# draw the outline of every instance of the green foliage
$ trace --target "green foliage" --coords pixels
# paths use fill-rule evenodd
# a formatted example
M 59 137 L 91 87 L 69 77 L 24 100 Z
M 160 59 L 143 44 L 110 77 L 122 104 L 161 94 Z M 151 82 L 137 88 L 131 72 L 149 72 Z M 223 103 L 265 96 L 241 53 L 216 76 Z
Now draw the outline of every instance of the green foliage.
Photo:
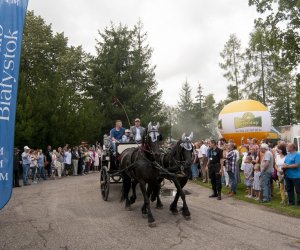
M 263 14 L 263 17 L 255 20 L 255 24 L 256 28 L 261 27 L 264 31 L 264 35 L 269 38 L 266 42 L 268 52 L 272 54 L 271 60 L 272 62 L 273 77 L 272 82 L 275 83 L 282 82 L 281 87 L 285 88 L 287 85 L 290 92 L 296 94 L 295 97 L 289 96 L 289 92 L 286 92 L 285 101 L 283 104 L 284 96 L 280 96 L 278 100 L 276 98 L 276 94 L 270 94 L 274 96 L 273 104 L 278 105 L 281 103 L 276 109 L 278 109 L 282 106 L 289 107 L 296 112 L 289 117 L 288 119 L 291 123 L 300 121 L 300 94 L 297 88 L 295 74 L 299 73 L 298 66 L 300 62 L 300 5 L 299 1 L 283 0 L 249 0 L 249 6 L 255 6 L 259 13 Z M 271 86 L 271 92 L 278 91 L 278 86 Z M 286 80 L 282 79 L 284 75 Z M 290 79 L 294 79 L 291 82 Z
M 296 119 L 299 123 L 300 119 L 300 74 L 297 74 L 296 79 L 296 85 L 295 102 L 296 118 Z
M 125 121 L 124 125 L 129 126 L 126 122 L 125 112 L 118 105 L 112 105 L 112 100 L 115 95 L 124 106 L 130 118 L 140 117 L 146 123 L 150 121 L 160 122 L 164 125 L 166 116 L 161 99 L 162 92 L 156 90 L 157 85 L 154 72 L 155 67 L 150 64 L 152 50 L 146 42 L 147 34 L 142 32 L 142 25 L 140 21 L 131 31 L 127 26 L 120 25 L 116 27 L 112 24 L 101 33 L 96 47 L 98 56 L 94 57 L 84 52 L 81 46 L 77 47 L 68 46 L 68 40 L 63 33 L 53 34 L 51 25 L 47 25 L 40 16 L 35 16 L 33 10 L 27 13 L 22 52 L 16 126 L 16 146 L 22 146 L 27 144 L 33 147 L 44 147 L 48 144 L 55 146 L 67 144 L 76 145 L 83 141 L 93 143 L 97 140 L 101 140 L 100 135 L 108 132 L 114 125 L 114 120 L 121 119 Z M 162 127 L 164 131 L 169 129 Z
M 99 134 L 99 114 L 93 100 L 88 99 L 85 93 L 85 87 L 87 83 L 87 77 L 88 55 L 83 51 L 81 47 L 68 47 L 67 42 L 67 38 L 61 33 L 53 34 L 51 26 L 46 24 L 40 16 L 35 16 L 33 11 L 28 11 L 26 19 L 26 25 L 24 31 L 20 73 L 19 92 L 17 108 L 16 131 L 15 145 L 20 146 L 27 144 L 33 147 L 44 147 L 48 144 L 55 146 L 67 144 L 77 144 L 82 140 L 95 141 Z M 72 81 L 68 82 L 70 76 Z
M 129 127 L 129 124 L 137 117 L 141 118 L 144 125 L 151 121 L 158 122 L 164 124 L 167 115 L 163 111 L 163 105 L 161 101 L 162 92 L 156 90 L 157 84 L 154 71 L 155 67 L 151 65 L 152 50 L 146 42 L 147 38 L 147 34 L 142 32 L 142 24 L 140 22 L 131 29 L 121 24 L 117 26 L 112 23 L 111 26 L 106 28 L 103 32 L 99 32 L 100 37 L 97 42 L 97 55 L 92 59 L 90 76 L 91 82 L 88 93 L 93 99 L 97 101 L 97 106 L 100 110 L 104 118 L 101 129 L 103 133 L 108 132 L 114 125 L 114 121 L 118 119 L 122 120 L 125 127 Z M 120 103 L 124 106 L 130 120 L 128 123 L 126 115 Z M 115 96 L 120 101 L 112 105 Z
M 232 85 L 228 89 L 229 97 L 230 99 L 237 100 L 242 97 L 240 90 L 244 80 L 244 72 L 243 74 L 244 66 L 244 54 L 241 47 L 241 42 L 235 34 L 231 34 L 229 39 L 224 46 L 224 48 L 220 55 L 223 60 L 219 65 L 225 72 L 223 75 L 228 81 Z
M 299 1 L 283 0 L 249 0 L 249 5 L 256 7 L 258 13 L 264 14 L 254 21 L 254 30 L 250 35 L 248 47 L 242 52 L 239 39 L 238 40 L 235 35 L 231 35 L 221 54 L 223 61 L 220 65 L 225 72 L 224 76 L 228 81 L 228 95 L 224 102 L 225 104 L 243 97 L 249 99 L 257 100 L 269 106 L 273 119 L 274 125 L 283 125 L 296 123 L 300 121 L 300 100 L 299 81 L 300 77 L 299 73 L 300 53 L 300 9 Z
M 195 140 L 208 138 L 211 137 L 216 137 L 217 112 L 215 99 L 212 93 L 204 97 L 203 90 L 201 84 L 198 85 L 195 100 L 193 99 L 192 94 L 192 90 L 190 85 L 186 80 L 182 86 L 181 91 L 179 95 L 179 100 L 177 104 L 177 108 L 171 109 L 172 113 L 172 133 L 173 137 L 177 139 L 180 138 L 183 133 L 188 133 L 193 132 Z

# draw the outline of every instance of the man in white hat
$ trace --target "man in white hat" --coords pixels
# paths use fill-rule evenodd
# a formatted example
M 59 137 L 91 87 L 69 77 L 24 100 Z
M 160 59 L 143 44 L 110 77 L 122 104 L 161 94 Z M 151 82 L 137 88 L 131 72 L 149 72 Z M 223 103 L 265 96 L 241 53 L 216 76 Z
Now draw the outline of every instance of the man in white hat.
M 22 159 L 23 175 L 23 182 L 24 186 L 29 185 L 31 184 L 28 181 L 28 174 L 30 167 L 31 161 L 31 157 L 29 153 L 30 148 L 27 146 L 24 147 L 24 152 L 22 154 Z
M 145 132 L 145 128 L 141 126 L 141 122 L 139 118 L 136 118 L 135 121 L 135 125 L 130 128 L 130 136 L 134 142 L 140 143 L 141 142 Z
M 271 179 L 273 168 L 274 160 L 273 155 L 269 149 L 268 145 L 266 143 L 262 143 L 260 147 L 260 151 L 262 152 L 263 156 L 260 163 L 261 172 L 262 184 L 263 194 L 263 198 L 262 202 L 270 202 L 271 200 Z

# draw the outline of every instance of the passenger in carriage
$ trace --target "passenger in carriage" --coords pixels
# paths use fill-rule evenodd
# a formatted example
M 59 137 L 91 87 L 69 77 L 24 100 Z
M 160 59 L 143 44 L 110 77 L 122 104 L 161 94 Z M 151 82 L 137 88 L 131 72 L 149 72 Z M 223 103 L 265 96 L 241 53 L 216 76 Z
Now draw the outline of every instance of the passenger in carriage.
M 110 135 L 112 142 L 112 147 L 114 152 L 116 152 L 116 143 L 118 143 L 122 142 L 122 138 L 125 133 L 125 128 L 122 127 L 122 122 L 121 120 L 117 120 L 115 124 L 115 128 L 111 129 L 110 134 Z
M 129 143 L 131 140 L 130 135 L 130 131 L 131 130 L 127 129 L 126 128 L 125 133 L 122 137 L 122 141 L 120 142 L 125 143 Z
M 130 128 L 130 136 L 133 141 L 139 143 L 141 143 L 143 137 L 145 132 L 145 128 L 141 126 L 141 122 L 139 118 L 136 118 L 135 121 L 135 125 Z

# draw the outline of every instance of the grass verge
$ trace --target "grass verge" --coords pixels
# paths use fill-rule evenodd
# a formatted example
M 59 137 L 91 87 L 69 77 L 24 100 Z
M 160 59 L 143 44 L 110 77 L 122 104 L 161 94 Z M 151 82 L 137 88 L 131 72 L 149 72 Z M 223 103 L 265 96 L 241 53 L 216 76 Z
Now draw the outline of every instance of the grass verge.
M 280 204 L 281 200 L 279 190 L 277 183 L 274 182 L 274 194 L 271 202 L 269 203 L 260 203 L 254 199 L 245 197 L 246 193 L 246 186 L 245 186 L 243 178 L 242 177 L 241 183 L 238 184 L 237 194 L 233 197 L 236 199 L 266 207 L 270 209 L 274 212 L 294 217 L 300 218 L 300 209 L 296 206 L 288 206 Z M 212 189 L 211 188 L 211 184 L 209 183 L 203 183 L 202 180 L 198 179 L 195 183 L 201 186 Z M 229 188 L 223 185 L 222 188 L 222 192 L 225 196 L 229 191 Z

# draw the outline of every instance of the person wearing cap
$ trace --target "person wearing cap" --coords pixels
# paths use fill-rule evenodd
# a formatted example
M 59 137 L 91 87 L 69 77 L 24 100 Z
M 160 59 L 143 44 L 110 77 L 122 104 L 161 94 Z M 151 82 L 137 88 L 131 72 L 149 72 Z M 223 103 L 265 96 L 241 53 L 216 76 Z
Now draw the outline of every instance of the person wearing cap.
M 208 181 L 208 173 L 205 169 L 208 161 L 207 153 L 208 155 L 208 148 L 205 144 L 204 140 L 200 140 L 199 143 L 198 157 L 200 165 L 201 172 L 202 178 L 203 183 L 207 183 Z
M 221 166 L 221 160 L 223 157 L 223 152 L 219 147 L 218 149 L 217 143 L 215 140 L 211 140 L 210 143 L 210 148 L 208 151 L 208 156 L 209 158 L 206 167 L 206 171 L 208 171 L 211 181 L 213 194 L 208 197 L 211 198 L 217 197 L 218 200 L 221 200 L 221 190 L 222 188 L 221 177 L 223 173 L 223 170 Z
M 269 149 L 268 145 L 266 143 L 262 143 L 260 147 L 260 150 L 263 155 L 260 160 L 261 173 L 262 183 L 263 194 L 263 198 L 262 202 L 270 202 L 271 200 L 271 179 L 273 168 L 274 162 L 274 158 L 272 153 Z
M 28 146 L 25 146 L 24 149 L 24 151 L 21 156 L 22 158 L 23 175 L 23 182 L 24 186 L 29 185 L 31 184 L 28 181 L 28 175 L 30 167 L 31 162 L 30 149 Z
M 125 133 L 122 137 L 122 143 L 129 143 L 130 141 L 130 131 L 131 130 L 127 129 L 126 128 Z
M 17 148 L 15 148 L 14 151 L 14 164 L 13 181 L 13 186 L 16 187 L 21 187 L 19 183 L 19 168 L 21 161 L 19 153 L 19 149 Z
M 134 142 L 140 143 L 141 142 L 145 132 L 145 128 L 141 126 L 141 122 L 139 118 L 136 118 L 135 121 L 135 125 L 130 128 L 130 136 Z

